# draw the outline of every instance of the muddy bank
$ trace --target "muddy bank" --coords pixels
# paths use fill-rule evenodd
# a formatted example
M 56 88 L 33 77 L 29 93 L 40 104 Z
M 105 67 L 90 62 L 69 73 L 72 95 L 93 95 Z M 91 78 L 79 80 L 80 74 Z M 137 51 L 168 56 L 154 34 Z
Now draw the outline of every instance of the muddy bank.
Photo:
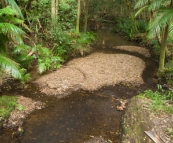
M 20 128 L 23 124 L 24 120 L 28 117 L 28 115 L 34 111 L 35 110 L 41 109 L 45 107 L 45 103 L 44 103 L 40 101 L 35 101 L 30 98 L 29 98 L 22 96 L 18 96 L 17 99 L 17 104 L 20 105 L 16 107 L 11 113 L 9 118 L 4 120 L 2 119 L 0 119 L 1 125 L 4 128 Z
M 173 138 L 166 132 L 170 129 L 172 129 L 173 125 L 173 115 L 166 113 L 163 112 L 158 114 L 149 109 L 150 100 L 145 98 L 141 98 L 133 97 L 126 111 L 123 122 L 123 128 L 122 143 L 153 143 L 153 140 L 145 133 L 150 133 L 148 134 L 153 136 L 150 136 L 154 138 L 160 143 L 173 143 Z

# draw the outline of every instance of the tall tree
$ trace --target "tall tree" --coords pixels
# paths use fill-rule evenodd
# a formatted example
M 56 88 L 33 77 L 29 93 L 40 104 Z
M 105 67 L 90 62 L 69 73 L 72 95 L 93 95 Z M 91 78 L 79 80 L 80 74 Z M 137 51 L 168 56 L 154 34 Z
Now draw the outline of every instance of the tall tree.
M 58 0 L 52 0 L 51 3 L 51 12 L 52 20 L 53 20 L 57 19 L 58 15 Z
M 89 4 L 90 0 L 83 0 L 83 6 L 84 10 L 83 8 L 84 12 L 84 33 L 86 33 L 88 25 L 88 16 Z
M 171 28 L 170 25 L 173 24 L 173 1 L 171 0 L 148 0 L 146 1 L 142 0 L 138 0 L 137 4 L 136 4 L 135 8 L 140 8 L 139 11 L 140 12 L 145 9 L 146 9 L 151 13 L 152 13 L 150 21 L 148 37 L 149 39 L 156 37 L 160 46 L 160 51 L 159 66 L 159 70 L 160 72 L 164 72 L 165 68 L 165 56 L 167 45 L 168 36 L 169 36 Z

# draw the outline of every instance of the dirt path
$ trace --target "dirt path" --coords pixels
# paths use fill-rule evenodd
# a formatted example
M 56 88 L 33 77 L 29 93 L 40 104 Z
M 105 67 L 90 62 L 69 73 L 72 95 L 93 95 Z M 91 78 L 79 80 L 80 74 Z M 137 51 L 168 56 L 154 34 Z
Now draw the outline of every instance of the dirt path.
M 136 85 L 139 85 L 144 83 L 142 76 L 142 74 L 146 66 L 144 61 L 140 58 L 132 55 L 115 53 L 95 52 L 85 57 L 74 59 L 69 62 L 64 66 L 57 70 L 40 78 L 35 81 L 39 86 L 41 91 L 42 92 L 48 95 L 54 95 L 60 98 L 74 90 L 81 89 L 92 91 L 100 88 L 104 86 L 113 85 L 121 82 L 132 83 Z M 150 55 L 147 49 L 135 46 L 118 46 L 114 49 L 120 49 L 126 52 L 131 52 L 140 54 L 145 57 L 149 57 Z

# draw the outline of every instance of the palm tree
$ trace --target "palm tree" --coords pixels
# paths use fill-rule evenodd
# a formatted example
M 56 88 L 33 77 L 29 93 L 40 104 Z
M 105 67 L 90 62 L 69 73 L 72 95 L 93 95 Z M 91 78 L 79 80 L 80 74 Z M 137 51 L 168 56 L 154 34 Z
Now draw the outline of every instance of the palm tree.
M 139 8 L 139 10 L 137 13 L 137 14 L 143 10 L 146 9 L 150 12 L 151 15 L 149 27 L 148 38 L 157 38 L 160 48 L 159 68 L 160 73 L 161 72 L 164 72 L 165 68 L 165 56 L 167 45 L 168 36 L 170 35 L 172 30 L 170 25 L 173 24 L 173 0 L 138 0 L 137 4 L 136 4 L 135 8 Z
M 25 35 L 25 32 L 15 24 L 23 24 L 23 21 L 15 17 L 16 13 L 14 10 L 12 10 L 8 5 L 8 7 L 1 9 L 0 10 L 0 70 L 3 71 L 4 71 L 10 74 L 15 78 L 20 79 L 22 79 L 24 74 L 19 65 L 11 59 L 9 57 L 7 53 L 9 53 L 8 46 L 7 46 L 10 41 L 11 46 L 12 45 L 18 45 L 23 44 L 22 35 Z

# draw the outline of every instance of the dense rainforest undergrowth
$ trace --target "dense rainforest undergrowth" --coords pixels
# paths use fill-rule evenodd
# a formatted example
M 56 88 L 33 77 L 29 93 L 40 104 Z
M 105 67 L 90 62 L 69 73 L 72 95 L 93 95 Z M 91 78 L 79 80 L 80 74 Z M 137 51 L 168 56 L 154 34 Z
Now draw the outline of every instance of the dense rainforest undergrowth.
M 31 79 L 28 71 L 36 66 L 40 74 L 49 71 L 57 69 L 70 58 L 78 56 L 83 56 L 90 52 L 91 48 L 90 45 L 97 37 L 97 35 L 93 33 L 98 30 L 104 28 L 105 22 L 113 25 L 114 32 L 117 32 L 130 40 L 138 41 L 143 46 L 148 47 L 153 53 L 158 64 L 157 78 L 161 81 L 164 81 L 171 89 L 173 85 L 173 15 L 173 9 L 172 11 L 173 4 L 172 0 L 152 0 L 152 1 L 136 0 L 59 0 L 1 0 L 0 5 L 0 68 L 1 84 L 7 80 L 5 79 L 12 78 L 19 79 L 24 84 Z M 13 101 L 12 102 L 12 106 L 14 106 Z

